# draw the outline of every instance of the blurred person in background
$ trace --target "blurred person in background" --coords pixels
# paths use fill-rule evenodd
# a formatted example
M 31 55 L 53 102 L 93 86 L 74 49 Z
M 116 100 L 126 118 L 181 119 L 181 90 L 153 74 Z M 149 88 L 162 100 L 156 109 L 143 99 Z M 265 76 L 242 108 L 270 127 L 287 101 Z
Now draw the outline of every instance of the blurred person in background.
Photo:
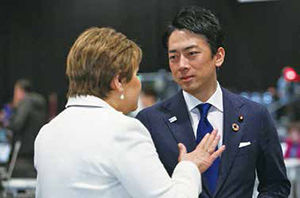
M 4 104 L 2 109 L 0 111 L 0 122 L 2 123 L 3 127 L 7 127 L 13 111 L 12 112 L 13 107 L 11 102 Z
M 286 78 L 285 74 L 289 67 L 284 67 L 281 72 L 281 74 L 277 81 L 277 90 L 279 101 L 282 105 L 286 105 L 287 104 L 293 100 L 295 96 L 295 87 L 294 82 L 288 81 Z
M 49 122 L 51 120 L 57 115 L 58 111 L 58 106 L 57 106 L 58 104 L 57 93 L 53 92 L 49 95 L 48 99 L 49 103 L 48 104 L 48 118 Z
M 259 193 L 258 197 L 287 198 L 290 192 L 290 183 L 287 177 L 281 147 L 273 120 L 266 107 L 235 94 L 223 88 L 218 82 L 216 70 L 222 66 L 225 56 L 225 51 L 223 43 L 223 33 L 219 21 L 211 11 L 195 6 L 191 6 L 181 9 L 168 27 L 164 37 L 164 44 L 168 53 L 170 69 L 175 80 L 182 89 L 172 97 L 168 99 L 141 111 L 137 116 L 150 132 L 160 158 L 171 176 L 177 163 L 178 154 L 177 143 L 182 141 L 187 147 L 188 151 L 193 150 L 202 137 L 213 129 L 218 129 L 221 141 L 227 148 L 220 158 L 216 159 L 213 164 L 203 175 L 202 180 L 203 190 L 199 198 L 252 198 L 257 173 L 259 184 L 258 189 Z
M 142 90 L 140 97 L 142 109 L 149 107 L 153 105 L 157 102 L 158 98 L 158 96 L 156 92 L 153 88 L 149 86 L 145 86 Z
M 77 38 L 68 55 L 66 73 L 69 80 L 68 101 L 66 105 L 66 109 L 42 128 L 35 141 L 35 166 L 38 171 L 36 193 L 36 198 L 92 198 L 96 197 L 115 198 L 119 197 L 154 198 L 164 197 L 168 198 L 183 197 L 196 198 L 201 190 L 201 175 L 224 150 L 224 145 L 214 153 L 219 138 L 215 132 L 202 141 L 194 151 L 187 155 L 185 145 L 179 144 L 179 162 L 170 178 L 160 162 L 150 135 L 146 128 L 136 119 L 123 115 L 136 109 L 141 86 L 137 73 L 142 55 L 141 49 L 124 35 L 110 28 L 100 28 L 94 27 L 85 31 Z
M 300 122 L 293 122 L 291 123 L 290 123 L 287 129 L 287 137 L 285 141 L 286 145 L 286 147 L 284 155 L 285 158 L 300 158 Z
M 138 105 L 137 109 L 128 113 L 127 115 L 131 117 L 136 117 L 137 114 L 143 109 L 151 106 L 157 102 L 158 98 L 157 92 L 156 92 L 154 88 L 149 86 L 144 86 L 143 84 L 142 88 L 141 93 L 138 100 Z
M 20 79 L 15 83 L 14 90 L 14 95 L 12 105 L 12 114 L 8 122 L 7 128 L 13 132 L 14 138 L 14 142 L 21 141 L 21 145 L 12 177 L 36 177 L 36 172 L 34 168 L 33 162 L 34 150 L 34 141 L 40 129 L 45 123 L 47 118 L 47 114 L 46 101 L 42 95 L 37 93 L 33 91 L 33 87 L 31 82 L 27 79 Z
M 11 151 L 13 138 L 13 133 L 5 127 L 1 119 L 0 122 L 0 166 L 7 165 L 9 161 L 11 155 Z M 2 178 L 7 176 L 1 174 L 5 172 L 0 171 L 0 177 Z

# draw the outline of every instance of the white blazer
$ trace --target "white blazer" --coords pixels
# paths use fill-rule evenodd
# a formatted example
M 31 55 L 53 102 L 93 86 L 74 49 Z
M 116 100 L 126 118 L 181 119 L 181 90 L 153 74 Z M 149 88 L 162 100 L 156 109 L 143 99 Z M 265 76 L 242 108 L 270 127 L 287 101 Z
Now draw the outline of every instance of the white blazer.
M 128 117 L 117 111 L 110 106 L 104 101 L 94 96 L 82 96 L 69 99 L 65 110 L 41 129 L 35 141 L 35 152 L 34 161 L 38 174 L 37 179 L 36 198 L 43 198 L 122 198 L 132 197 L 141 198 L 169 198 L 182 197 L 197 198 L 202 189 L 201 184 L 201 176 L 196 165 L 188 161 L 179 162 L 173 174 L 172 178 L 170 178 L 159 159 L 152 140 L 147 130 L 138 120 Z

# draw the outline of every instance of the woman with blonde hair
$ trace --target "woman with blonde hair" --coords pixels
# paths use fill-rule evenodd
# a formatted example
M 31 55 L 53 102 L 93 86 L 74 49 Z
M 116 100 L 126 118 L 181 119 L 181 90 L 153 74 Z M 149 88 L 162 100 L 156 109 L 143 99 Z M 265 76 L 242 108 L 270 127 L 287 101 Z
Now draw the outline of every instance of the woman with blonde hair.
M 179 144 L 179 162 L 171 179 L 159 159 L 152 140 L 148 131 L 138 120 L 123 115 L 137 108 L 137 102 L 141 87 L 137 74 L 142 55 L 141 49 L 124 35 L 110 28 L 100 28 L 94 27 L 83 32 L 78 38 L 72 47 L 68 55 L 66 73 L 69 79 L 68 101 L 65 110 L 41 129 L 35 142 L 35 166 L 38 172 L 37 181 L 36 198 L 88 198 L 103 197 L 108 198 L 129 197 L 148 198 L 166 197 L 170 198 L 179 197 L 197 197 L 201 191 L 201 175 L 224 150 L 224 146 L 215 152 L 215 148 L 219 140 L 215 132 L 206 136 L 194 151 L 187 154 L 184 144 Z

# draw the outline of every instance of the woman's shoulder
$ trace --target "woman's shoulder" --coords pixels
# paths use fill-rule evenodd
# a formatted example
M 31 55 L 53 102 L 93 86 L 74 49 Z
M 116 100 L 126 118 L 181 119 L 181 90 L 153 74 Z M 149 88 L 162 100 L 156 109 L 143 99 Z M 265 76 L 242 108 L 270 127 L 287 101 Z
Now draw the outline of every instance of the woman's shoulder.
M 116 120 L 118 123 L 119 124 L 123 126 L 127 126 L 131 128 L 142 128 L 144 127 L 142 123 L 137 119 L 133 117 L 128 116 L 121 113 L 117 115 L 115 115 Z

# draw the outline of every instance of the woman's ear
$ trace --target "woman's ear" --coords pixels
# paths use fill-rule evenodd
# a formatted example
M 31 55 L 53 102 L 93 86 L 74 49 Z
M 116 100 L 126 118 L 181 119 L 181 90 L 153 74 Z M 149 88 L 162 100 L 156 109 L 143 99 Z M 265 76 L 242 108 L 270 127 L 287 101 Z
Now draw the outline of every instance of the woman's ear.
M 121 91 L 123 90 L 123 86 L 120 80 L 120 79 L 119 75 L 115 75 L 117 76 L 114 76 L 110 84 L 111 88 L 114 90 Z

